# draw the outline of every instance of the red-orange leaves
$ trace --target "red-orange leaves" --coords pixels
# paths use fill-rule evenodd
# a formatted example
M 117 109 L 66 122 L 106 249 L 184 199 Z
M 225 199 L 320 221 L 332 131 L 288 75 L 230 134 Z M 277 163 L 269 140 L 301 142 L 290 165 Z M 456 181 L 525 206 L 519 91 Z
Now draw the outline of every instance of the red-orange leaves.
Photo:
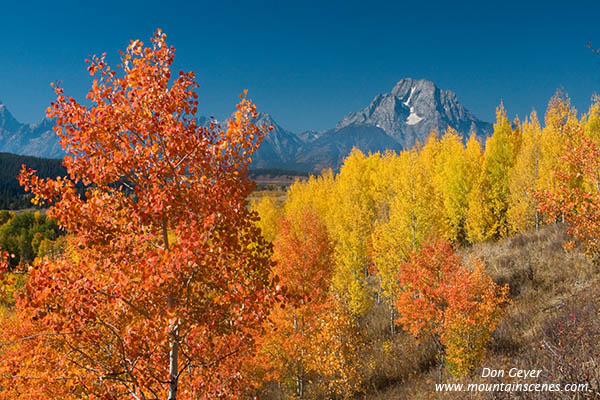
M 123 74 L 115 74 L 102 57 L 91 57 L 88 70 L 96 78 L 87 96 L 92 105 L 88 107 L 66 97 L 60 87 L 55 88 L 57 98 L 48 112 L 68 154 L 64 161 L 69 178 L 40 179 L 24 167 L 20 182 L 40 201 L 51 202 L 49 212 L 70 235 L 66 252 L 52 260 L 44 259 L 32 271 L 16 310 L 27 331 L 13 330 L 10 349 L 0 365 L 0 398 L 88 398 L 92 399 L 209 398 L 238 398 L 244 379 L 239 368 L 243 358 L 252 355 L 254 331 L 260 329 L 270 307 L 272 295 L 271 248 L 253 222 L 257 217 L 246 208 L 246 198 L 254 186 L 246 175 L 251 155 L 258 146 L 266 131 L 250 122 L 256 115 L 255 106 L 244 96 L 227 128 L 197 126 L 193 114 L 197 106 L 193 73 L 183 73 L 171 80 L 174 49 L 166 44 L 164 32 L 157 31 L 149 48 L 134 40 L 122 56 Z M 76 193 L 75 183 L 89 185 L 84 194 Z M 32 378 L 6 380 L 9 375 Z
M 584 133 L 583 129 L 577 128 L 567 132 L 565 141 L 564 152 L 559 158 L 561 166 L 554 171 L 557 179 L 557 185 L 556 190 L 536 193 L 539 204 L 539 210 L 546 215 L 546 219 L 552 222 L 562 219 L 567 225 L 568 232 L 573 235 L 574 239 L 582 242 L 587 256 L 595 258 L 600 254 L 600 244 L 598 240 L 600 233 L 600 149 L 596 140 Z M 566 247 L 574 247 L 575 241 L 566 242 Z
M 309 367 L 317 355 L 311 344 L 319 334 L 322 315 L 332 311 L 327 299 L 333 266 L 333 248 L 325 226 L 314 212 L 305 211 L 293 214 L 280 220 L 276 239 L 274 243 L 274 258 L 276 262 L 274 270 L 287 295 L 282 306 L 274 308 L 267 325 L 267 332 L 260 340 L 260 351 L 253 364 L 252 368 L 263 381 L 276 381 L 290 389 L 290 394 L 295 392 L 296 396 L 304 397 Z
M 428 335 L 432 335 L 442 358 L 446 354 L 450 364 L 450 371 L 458 374 L 470 371 L 482 357 L 491 333 L 496 327 L 501 315 L 500 306 L 508 301 L 508 287 L 499 288 L 485 272 L 483 263 L 478 260 L 472 260 L 473 268 L 467 267 L 446 240 L 435 239 L 419 250 L 411 253 L 408 262 L 401 265 L 399 278 L 402 288 L 398 296 L 397 305 L 400 316 L 398 320 L 404 328 L 418 338 Z
M 333 247 L 325 226 L 316 213 L 308 210 L 296 215 L 280 219 L 277 231 L 277 236 L 274 242 L 274 257 L 276 264 L 274 271 L 278 275 L 281 284 L 287 288 L 287 292 L 296 304 L 319 303 L 323 303 L 328 292 L 333 267 L 332 263 Z

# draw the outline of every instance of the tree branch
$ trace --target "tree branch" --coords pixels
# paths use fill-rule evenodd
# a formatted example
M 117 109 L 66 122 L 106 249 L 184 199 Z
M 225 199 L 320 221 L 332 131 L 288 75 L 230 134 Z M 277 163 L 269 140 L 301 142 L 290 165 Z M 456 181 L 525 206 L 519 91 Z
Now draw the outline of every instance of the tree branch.
M 594 48 L 591 43 L 591 40 L 590 40 L 587 45 L 587 48 L 591 50 L 594 53 L 599 56 L 600 56 L 600 48 Z
M 38 337 L 45 336 L 58 336 L 74 334 L 78 333 L 76 332 L 62 332 L 56 333 L 48 332 L 46 333 L 40 333 L 14 340 L 10 342 L 2 343 L 0 343 L 0 347 L 3 346 L 7 346 L 24 341 L 33 339 Z

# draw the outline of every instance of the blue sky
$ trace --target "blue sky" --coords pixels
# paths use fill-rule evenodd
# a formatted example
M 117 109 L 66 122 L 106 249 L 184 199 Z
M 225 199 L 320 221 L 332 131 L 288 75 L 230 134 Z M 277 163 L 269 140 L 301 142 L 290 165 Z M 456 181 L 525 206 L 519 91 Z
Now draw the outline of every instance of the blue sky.
M 324 1 L 314 2 L 258 1 L 236 2 L 231 1 L 187 2 L 173 1 L 99 1 L 86 3 L 79 1 L 19 1 L 1 2 L 0 18 L 0 99 L 17 118 L 25 123 L 40 120 L 53 95 L 49 82 L 60 80 L 67 93 L 82 101 L 91 82 L 84 63 L 89 53 L 108 53 L 109 62 L 118 63 L 118 49 L 124 49 L 131 39 L 147 40 L 157 27 L 167 33 L 169 43 L 177 47 L 175 70 L 194 70 L 200 85 L 200 114 L 222 118 L 232 111 L 241 91 L 246 88 L 261 110 L 269 113 L 284 127 L 294 131 L 331 128 L 346 114 L 365 107 L 376 94 L 390 90 L 403 77 L 426 78 L 456 92 L 461 102 L 481 119 L 493 121 L 495 108 L 502 99 L 510 115 L 523 117 L 534 108 L 542 114 L 550 97 L 559 88 L 569 93 L 575 106 L 581 111 L 586 111 L 593 93 L 600 93 L 600 58 L 585 48 L 589 39 L 600 48 L 600 1 L 418 1 Z

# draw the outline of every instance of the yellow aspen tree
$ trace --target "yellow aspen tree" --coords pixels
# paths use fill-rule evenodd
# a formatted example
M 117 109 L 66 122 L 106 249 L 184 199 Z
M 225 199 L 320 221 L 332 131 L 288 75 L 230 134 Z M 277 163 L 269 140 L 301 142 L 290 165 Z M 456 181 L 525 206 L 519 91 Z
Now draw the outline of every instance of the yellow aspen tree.
M 487 138 L 482 175 L 471 199 L 473 209 L 470 213 L 470 219 L 482 218 L 482 221 L 470 221 L 472 226 L 477 226 L 483 223 L 475 237 L 480 240 L 491 239 L 498 239 L 507 236 L 509 231 L 506 215 L 508 208 L 508 199 L 509 195 L 508 180 L 509 174 L 514 164 L 515 156 L 515 150 L 518 145 L 518 135 L 514 133 L 502 104 L 497 110 L 493 136 Z
M 558 90 L 555 95 L 550 99 L 545 115 L 545 126 L 542 131 L 541 144 L 541 151 L 539 177 L 536 187 L 538 192 L 557 193 L 559 184 L 556 177 L 556 172 L 561 166 L 560 155 L 564 153 L 565 146 L 568 136 L 568 132 L 575 132 L 579 123 L 577 117 L 577 111 L 572 107 L 569 97 Z M 552 217 L 557 221 L 562 221 L 562 215 L 556 215 Z M 548 220 L 547 214 L 544 219 Z
M 487 194 L 489 190 L 489 182 L 486 178 L 485 174 L 481 173 L 475 182 L 469 197 L 469 207 L 467 211 L 466 226 L 466 234 L 468 242 L 473 243 L 478 243 L 484 241 L 489 237 L 489 233 L 494 222 L 490 207 L 487 206 Z
M 417 248 L 423 240 L 432 234 L 439 218 L 437 214 L 438 209 L 432 206 L 432 199 L 436 198 L 435 188 L 431 177 L 425 165 L 426 157 L 422 157 L 423 153 L 419 153 L 415 150 L 403 152 L 400 157 L 400 168 L 396 184 L 395 195 L 390 206 L 390 219 L 389 223 L 392 231 L 396 233 L 396 248 L 401 255 L 405 257 L 413 250 Z
M 534 195 L 535 191 L 536 183 L 539 177 L 539 167 L 541 155 L 541 127 L 537 115 L 534 110 L 530 116 L 522 125 L 522 141 L 521 146 L 516 158 L 514 167 L 511 172 L 509 178 L 509 186 L 510 190 L 509 199 L 509 207 L 507 212 L 507 216 L 509 227 L 511 233 L 519 232 L 523 232 L 533 228 L 537 230 L 541 221 L 537 208 L 537 201 Z
M 391 335 L 395 334 L 395 310 L 394 305 L 396 297 L 402 283 L 398 279 L 398 268 L 401 263 L 405 262 L 410 252 L 418 249 L 421 243 L 435 232 L 435 227 L 441 217 L 437 214 L 432 202 L 436 195 L 433 181 L 425 164 L 427 160 L 431 160 L 434 153 L 432 148 L 434 142 L 430 142 L 431 147 L 427 148 L 428 152 L 426 157 L 416 149 L 404 151 L 397 157 L 391 159 L 390 174 L 394 177 L 393 194 L 390 205 L 389 222 L 378 224 L 372 236 L 373 262 L 379 278 L 383 296 L 390 308 L 390 325 Z
M 395 248 L 398 244 L 400 239 L 390 221 L 391 204 L 396 195 L 401 195 L 396 191 L 401 190 L 400 181 L 400 177 L 406 167 L 405 158 L 391 152 L 384 155 L 381 173 L 376 175 L 380 178 L 375 183 L 378 196 L 376 197 L 380 216 L 374 227 L 371 240 L 372 262 L 377 275 L 379 285 L 378 302 L 383 298 L 390 311 L 390 331 L 393 338 L 395 334 L 395 313 L 394 294 L 399 290 L 398 271 L 397 267 L 404 259 L 401 253 Z
M 456 245 L 462 245 L 466 242 L 465 221 L 469 203 L 469 196 L 473 183 L 468 169 L 470 168 L 462 138 L 455 130 L 449 128 L 445 135 L 441 139 L 436 171 L 433 179 L 435 188 L 441 195 L 442 214 L 443 218 L 439 221 L 441 235 Z
M 354 315 L 334 296 L 330 296 L 327 309 L 320 314 L 314 336 L 309 344 L 309 351 L 311 356 L 307 361 L 307 368 L 316 378 L 314 384 L 319 390 L 320 395 L 314 397 L 319 398 L 351 400 L 356 398 L 356 394 L 363 391 L 363 383 L 364 379 L 361 368 L 365 361 L 362 357 L 362 350 L 366 344 L 365 337 Z
M 353 314 L 357 316 L 363 315 L 370 306 L 371 298 L 368 288 L 367 280 L 370 257 L 368 239 L 371 235 L 373 227 L 375 212 L 371 175 L 368 165 L 368 159 L 360 150 L 354 149 L 345 160 L 335 181 L 334 196 L 330 198 L 331 221 L 330 232 L 335 244 L 335 257 L 336 266 L 333 277 L 332 286 L 335 292 L 340 296 Z
M 383 154 L 377 153 L 370 155 L 368 159 L 369 165 L 369 170 L 371 173 L 371 187 L 374 204 L 375 218 L 376 223 L 386 222 L 389 218 L 389 206 L 393 193 L 394 172 L 392 167 L 394 160 L 399 156 L 393 151 L 389 150 Z
M 472 134 L 466 145 L 465 154 L 467 165 L 467 171 L 468 179 L 471 183 L 471 189 L 469 193 L 468 208 L 466 213 L 465 228 L 466 240 L 471 243 L 475 243 L 483 241 L 490 225 L 492 217 L 488 207 L 485 206 L 485 201 L 484 194 L 487 190 L 489 184 L 482 172 L 484 159 L 481 143 L 477 139 L 475 135 Z
M 471 135 L 466 144 L 465 149 L 465 159 L 467 166 L 466 173 L 467 177 L 467 181 L 470 182 L 472 188 L 478 180 L 482 170 L 483 164 L 483 155 L 482 144 L 477 138 L 475 134 L 471 134 Z
M 600 96 L 596 95 L 592 99 L 592 103 L 587 113 L 580 122 L 582 126 L 585 135 L 596 142 L 600 142 Z
M 330 206 L 333 204 L 331 200 L 333 196 L 335 178 L 331 169 L 323 171 L 321 175 L 317 176 L 311 175 L 308 180 L 298 180 L 290 186 L 287 193 L 287 197 L 283 207 L 283 212 L 286 217 L 293 218 L 293 214 L 303 213 L 305 210 L 309 209 L 316 213 L 329 229 L 331 222 L 331 217 Z
M 443 220 L 444 210 L 444 206 L 443 193 L 436 186 L 435 178 L 439 169 L 440 156 L 442 147 L 438 132 L 432 131 L 421 149 L 417 143 L 416 147 L 419 152 L 419 166 L 422 170 L 422 179 L 428 183 L 427 189 L 431 192 L 423 192 L 428 196 L 424 199 L 428 204 L 429 212 L 434 225 L 439 228 Z

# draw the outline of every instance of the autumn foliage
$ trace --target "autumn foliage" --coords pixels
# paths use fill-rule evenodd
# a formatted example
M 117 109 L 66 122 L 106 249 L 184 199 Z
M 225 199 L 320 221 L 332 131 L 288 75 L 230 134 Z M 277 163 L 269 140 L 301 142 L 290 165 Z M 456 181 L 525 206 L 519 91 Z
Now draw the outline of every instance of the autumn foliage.
M 418 338 L 431 335 L 442 357 L 446 356 L 452 372 L 463 374 L 473 370 L 485 353 L 486 346 L 502 315 L 501 306 L 508 302 L 508 286 L 498 287 L 484 271 L 485 265 L 479 260 L 471 260 L 472 267 L 467 266 L 446 240 L 434 239 L 430 242 L 425 243 L 421 249 L 411 253 L 407 262 L 400 266 L 399 281 L 404 285 L 398 294 L 397 307 L 400 316 L 398 320 L 404 328 Z
M 304 393 L 304 386 L 310 372 L 308 365 L 312 356 L 309 347 L 315 336 L 319 318 L 328 311 L 327 301 L 331 275 L 333 249 L 326 228 L 314 212 L 307 210 L 298 215 L 278 220 L 277 238 L 274 244 L 274 256 L 275 264 L 273 272 L 285 290 L 285 302 L 274 308 L 267 324 L 266 334 L 259 341 L 259 355 L 251 367 L 264 371 L 261 378 L 267 381 L 271 380 L 283 383 L 291 388 L 290 392 L 302 397 Z
M 600 235 L 600 149 L 596 140 L 588 135 L 580 128 L 575 128 L 564 133 L 566 137 L 564 145 L 564 151 L 560 156 L 561 166 L 555 169 L 557 183 L 555 190 L 536 193 L 539 200 L 539 210 L 546 215 L 550 223 L 562 218 L 567 223 L 568 231 L 572 236 L 572 240 L 566 243 L 566 247 L 571 248 L 575 247 L 575 240 L 583 243 L 587 255 L 595 259 L 600 255 L 600 243 L 598 239 Z
M 239 364 L 253 353 L 254 335 L 259 331 L 271 305 L 271 248 L 255 225 L 256 218 L 245 202 L 254 185 L 246 176 L 251 156 L 268 128 L 254 126 L 255 106 L 243 96 L 234 116 L 224 128 L 212 124 L 207 128 L 198 126 L 194 118 L 197 105 L 193 73 L 170 74 L 175 50 L 165 42 L 166 35 L 158 30 L 148 46 L 134 40 L 122 55 L 122 63 L 115 71 L 103 57 L 91 57 L 88 69 L 94 80 L 86 99 L 92 104 L 85 107 L 56 87 L 57 99 L 48 110 L 48 116 L 55 119 L 61 143 L 68 153 L 64 160 L 69 176 L 55 179 L 39 179 L 32 170 L 23 169 L 20 182 L 35 195 L 35 202 L 50 205 L 49 213 L 69 235 L 67 251 L 52 259 L 47 257 L 29 271 L 29 280 L 17 301 L 16 310 L 21 328 L 8 330 L 2 339 L 3 360 L 0 366 L 0 399 L 96 398 L 115 399 L 238 398 L 245 387 Z M 78 183 L 87 187 L 82 195 L 75 187 Z

